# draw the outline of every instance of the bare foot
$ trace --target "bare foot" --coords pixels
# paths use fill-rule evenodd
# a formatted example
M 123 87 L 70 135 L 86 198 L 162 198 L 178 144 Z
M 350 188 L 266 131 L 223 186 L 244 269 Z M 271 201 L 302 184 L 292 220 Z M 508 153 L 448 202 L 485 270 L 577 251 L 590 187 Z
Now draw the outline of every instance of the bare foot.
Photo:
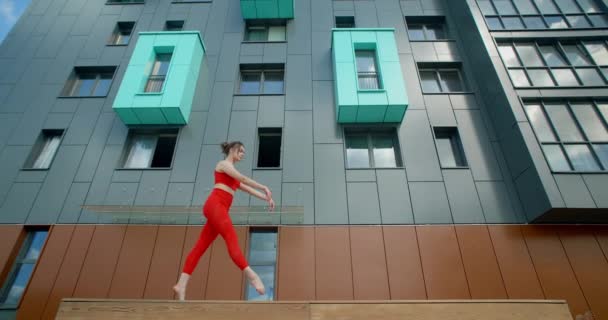
M 250 278 L 250 282 L 251 284 L 260 295 L 264 295 L 265 293 L 265 288 L 261 280 L 257 274 L 252 278 Z
M 173 290 L 178 297 L 179 302 L 180 301 L 184 301 L 185 299 L 185 288 L 183 288 L 177 285 L 175 285 L 173 286 Z

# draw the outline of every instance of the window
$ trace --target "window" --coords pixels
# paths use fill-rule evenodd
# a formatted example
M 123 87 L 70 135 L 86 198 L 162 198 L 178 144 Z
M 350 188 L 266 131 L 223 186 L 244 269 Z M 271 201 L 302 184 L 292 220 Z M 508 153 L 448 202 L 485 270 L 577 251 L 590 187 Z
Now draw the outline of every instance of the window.
M 430 65 L 418 63 L 419 71 L 423 93 L 438 93 L 461 92 L 466 91 L 466 87 L 459 67 L 455 65 L 449 64 L 442 65 L 440 64 L 432 64 Z
M 338 28 L 355 28 L 355 21 L 353 16 L 336 16 L 335 19 L 335 27 Z
M 27 285 L 32 274 L 37 261 L 40 255 L 48 233 L 46 230 L 38 230 L 36 231 L 28 231 L 24 241 L 15 260 L 4 284 L 0 290 L 0 307 L 17 308 Z
M 608 82 L 606 74 L 608 63 L 608 41 L 568 41 L 567 40 L 554 42 L 506 42 L 498 44 L 499 52 L 508 70 L 515 87 L 568 87 L 591 86 L 606 86 Z
M 265 64 L 263 65 L 241 65 L 239 89 L 238 94 L 244 94 L 258 95 L 263 94 L 284 94 L 284 64 Z
M 61 95 L 65 97 L 104 97 L 108 94 L 116 68 L 115 66 L 107 67 L 75 67 L 73 71 L 65 85 Z
M 467 165 L 466 159 L 464 155 L 464 150 L 456 127 L 435 127 L 434 130 L 436 146 L 442 168 L 451 168 L 466 167 Z
M 249 282 L 246 288 L 246 300 L 274 300 L 275 282 L 277 255 L 277 230 L 273 228 L 271 229 L 264 229 L 252 228 L 250 232 L 250 239 L 248 257 L 248 261 L 251 267 L 259 276 L 265 286 L 266 292 L 263 296 L 259 295 Z
M 422 41 L 427 40 L 431 41 L 438 40 L 447 40 L 447 33 L 445 29 L 445 21 L 443 17 L 406 17 L 406 21 L 408 30 L 408 34 L 410 41 Z
M 128 45 L 135 23 L 136 22 L 118 22 L 109 41 L 109 45 Z
M 401 166 L 401 160 L 397 137 L 394 129 L 353 129 L 345 130 L 347 168 L 392 168 Z
M 138 130 L 130 132 L 127 140 L 126 147 L 123 158 L 123 168 L 137 169 L 152 168 L 170 168 L 172 161 L 178 133 L 178 129 L 166 129 L 164 130 Z
M 582 172 L 595 171 L 608 171 L 608 128 L 607 124 L 608 108 L 608 103 L 599 101 L 540 101 L 538 102 L 528 102 L 524 105 L 526 113 L 551 169 L 556 172 L 578 171 Z
M 369 90 L 380 89 L 381 85 L 379 80 L 376 59 L 376 50 L 355 50 L 356 62 L 357 67 L 358 85 L 358 89 Z
M 489 29 L 494 30 L 543 29 L 597 28 L 604 28 L 608 27 L 608 12 L 605 11 L 605 6 L 598 3 L 602 0 L 477 0 L 480 9 L 484 15 Z
M 257 153 L 257 168 L 276 168 L 280 167 L 281 149 L 281 128 L 259 128 L 258 133 L 259 141 Z
M 164 29 L 164 31 L 179 31 L 183 30 L 184 21 L 182 20 L 178 20 L 174 21 L 166 21 Z
M 245 42 L 282 42 L 286 41 L 286 25 L 285 21 L 278 21 L 280 22 L 265 23 L 247 22 L 245 34 Z
M 34 146 L 28 159 L 25 164 L 24 168 L 29 169 L 48 169 L 50 166 L 59 147 L 64 130 L 48 130 L 42 130 L 41 134 Z
M 145 87 L 145 92 L 161 92 L 164 84 L 170 63 L 172 55 L 171 53 L 157 53 L 151 72 Z

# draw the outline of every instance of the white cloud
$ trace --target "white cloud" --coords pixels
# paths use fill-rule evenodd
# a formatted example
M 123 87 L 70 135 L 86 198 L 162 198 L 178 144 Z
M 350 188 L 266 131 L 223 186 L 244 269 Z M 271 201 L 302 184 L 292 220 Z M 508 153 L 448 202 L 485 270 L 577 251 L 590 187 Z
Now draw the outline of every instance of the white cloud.
M 14 0 L 0 0 L 0 15 L 4 20 L 10 24 L 13 24 L 18 19 L 17 14 L 15 10 L 15 5 Z

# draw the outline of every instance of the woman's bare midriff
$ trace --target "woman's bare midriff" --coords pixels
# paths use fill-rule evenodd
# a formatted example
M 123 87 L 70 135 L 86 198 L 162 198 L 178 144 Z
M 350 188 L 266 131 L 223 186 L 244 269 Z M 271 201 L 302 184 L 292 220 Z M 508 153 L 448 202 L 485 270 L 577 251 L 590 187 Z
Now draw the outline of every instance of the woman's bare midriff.
M 234 195 L 234 190 L 227 186 L 227 185 L 220 183 L 218 183 L 214 185 L 214 188 L 217 188 L 225 191 L 231 194 L 232 195 Z

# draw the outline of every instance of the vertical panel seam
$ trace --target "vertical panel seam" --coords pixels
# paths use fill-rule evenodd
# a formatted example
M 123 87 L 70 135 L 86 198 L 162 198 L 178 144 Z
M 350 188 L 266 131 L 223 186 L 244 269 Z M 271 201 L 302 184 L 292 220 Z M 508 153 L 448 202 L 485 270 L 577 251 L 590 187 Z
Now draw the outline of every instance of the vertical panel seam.
M 542 281 L 539 275 L 535 265 L 533 257 L 528 245 L 526 237 L 522 229 L 522 226 L 519 226 L 519 231 L 521 235 L 527 250 L 529 258 L 531 262 L 539 284 L 543 293 L 544 298 L 546 299 L 547 295 Z
M 117 270 L 125 240 L 126 235 L 129 228 L 129 225 L 117 225 L 115 226 L 113 225 L 109 227 L 115 227 L 120 228 L 124 227 L 124 230 L 122 236 L 120 247 L 118 251 L 118 255 L 114 264 L 113 272 L 112 272 L 109 286 L 105 294 L 105 297 L 108 298 L 111 291 L 114 278 Z
M 155 250 L 157 242 L 160 226 L 156 224 L 156 228 L 154 236 L 154 241 L 152 244 L 152 249 L 145 278 L 146 279 L 144 285 L 143 289 L 141 293 L 140 297 L 142 300 L 145 296 L 145 294 L 148 282 L 148 278 L 150 273 L 151 268 Z
M 559 231 L 561 230 L 557 229 L 555 233 L 565 256 L 571 271 L 577 284 L 588 309 L 588 310 L 592 309 L 588 299 L 585 294 L 583 287 L 580 282 L 574 267 L 573 268 L 571 260 L 568 255 L 567 251 Z
M 425 275 L 424 268 L 421 251 L 419 238 L 418 235 L 418 226 L 414 225 L 413 227 L 416 240 L 416 244 L 418 249 L 418 253 L 423 279 L 424 286 L 425 292 L 425 299 L 428 299 L 429 295 L 428 291 L 429 291 L 427 287 Z
M 83 270 L 85 265 L 91 244 L 97 230 L 98 225 L 92 225 L 93 230 L 89 239 L 86 251 L 80 267 L 79 273 L 71 293 L 70 297 L 73 297 L 75 293 L 78 286 L 79 281 L 82 274 L 82 270 Z
M 487 225 L 482 226 L 485 228 L 485 232 L 488 236 L 490 246 L 497 266 L 502 283 L 502 287 L 504 291 L 505 296 L 509 299 L 508 291 L 507 293 L 506 285 L 498 259 L 498 258 L 495 251 L 494 245 L 491 234 L 490 233 L 489 226 Z
M 462 247 L 460 243 L 457 230 L 455 225 L 451 225 L 450 227 L 453 231 L 456 238 L 456 244 L 458 247 L 458 251 L 460 254 L 461 265 L 462 265 L 465 278 L 465 281 L 467 285 L 467 290 L 469 294 L 469 298 L 472 298 L 471 290 L 471 286 L 469 282 L 469 277 L 467 276 L 467 272 L 466 267 L 464 261 L 464 257 L 462 251 Z

